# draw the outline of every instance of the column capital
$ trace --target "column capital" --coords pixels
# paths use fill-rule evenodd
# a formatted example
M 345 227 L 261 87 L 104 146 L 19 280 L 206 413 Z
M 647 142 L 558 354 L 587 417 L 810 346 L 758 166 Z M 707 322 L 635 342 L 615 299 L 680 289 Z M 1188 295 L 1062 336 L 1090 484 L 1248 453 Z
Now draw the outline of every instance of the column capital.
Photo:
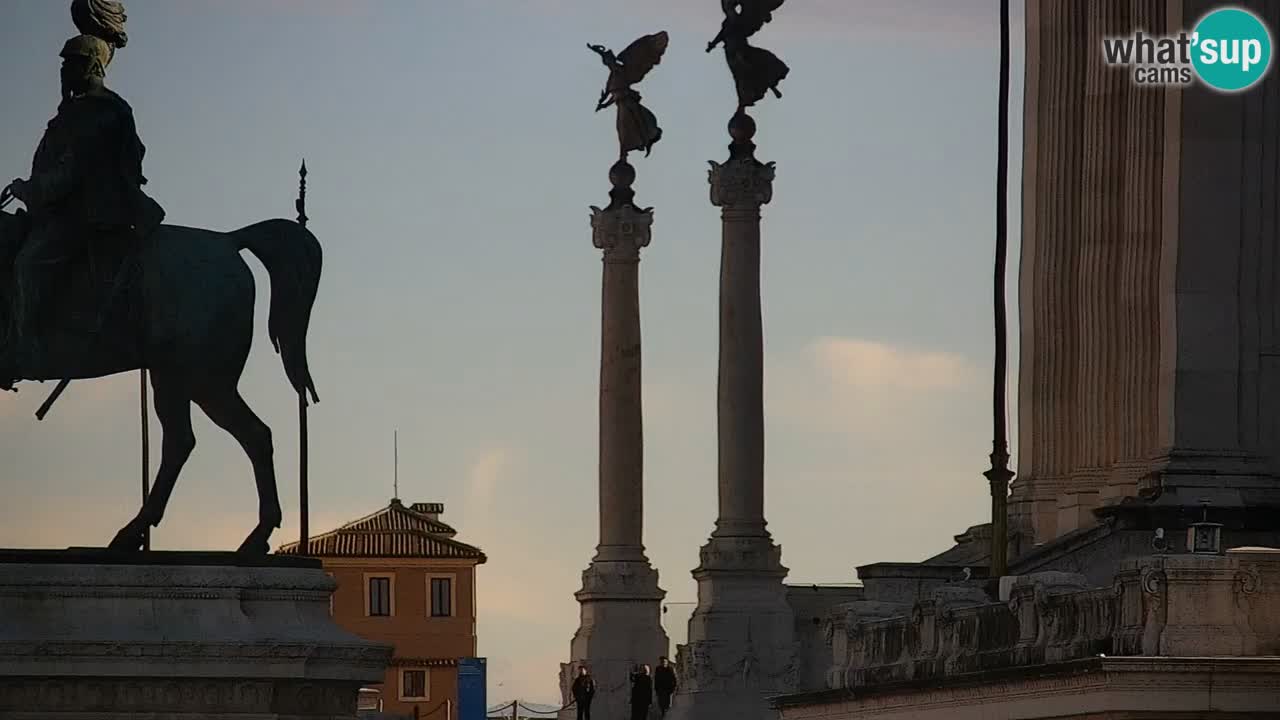
M 724 209 L 726 215 L 743 213 L 753 220 L 758 214 L 760 207 L 770 202 L 775 171 L 775 162 L 762 163 L 754 156 L 756 146 L 752 140 L 756 132 L 756 125 L 753 119 L 740 109 L 729 122 L 728 129 L 733 142 L 729 145 L 730 157 L 724 164 L 711 161 L 709 175 L 711 203 Z
M 648 246 L 650 242 L 653 217 L 652 209 L 641 209 L 629 204 L 623 204 L 616 207 L 603 209 L 591 205 L 591 223 L 594 247 L 604 250 L 604 262 L 638 262 L 640 249 Z
M 709 160 L 710 203 L 727 211 L 756 211 L 771 201 L 773 192 L 772 186 L 775 175 L 775 162 L 761 163 L 749 151 L 733 156 L 723 164 Z

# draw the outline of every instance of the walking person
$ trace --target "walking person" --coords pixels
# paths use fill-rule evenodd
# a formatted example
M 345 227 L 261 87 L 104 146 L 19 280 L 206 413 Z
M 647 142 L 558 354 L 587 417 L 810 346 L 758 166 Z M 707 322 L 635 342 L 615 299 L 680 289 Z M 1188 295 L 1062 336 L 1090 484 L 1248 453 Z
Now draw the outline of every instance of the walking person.
M 671 700 L 677 689 L 677 681 L 674 669 L 669 663 L 668 658 L 664 656 L 659 659 L 659 665 L 654 672 L 653 683 L 661 716 L 665 717 L 671 706 Z
M 631 720 L 647 720 L 648 713 L 652 704 L 653 692 L 653 686 L 649 665 L 640 665 L 632 676 L 631 697 Z
M 579 667 L 578 677 L 573 680 L 572 693 L 577 709 L 577 720 L 590 720 L 591 716 L 590 708 L 597 688 L 587 666 L 583 665 Z

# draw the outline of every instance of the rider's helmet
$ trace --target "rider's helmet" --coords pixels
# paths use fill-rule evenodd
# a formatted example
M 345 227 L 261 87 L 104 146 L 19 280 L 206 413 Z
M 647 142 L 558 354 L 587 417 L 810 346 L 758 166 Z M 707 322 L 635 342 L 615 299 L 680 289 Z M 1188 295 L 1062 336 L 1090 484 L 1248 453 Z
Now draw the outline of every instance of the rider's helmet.
M 90 71 L 100 76 L 105 76 L 105 72 L 114 55 L 114 46 L 95 36 L 82 34 L 67 40 L 60 54 L 61 58 L 78 57 L 88 58 L 91 62 Z

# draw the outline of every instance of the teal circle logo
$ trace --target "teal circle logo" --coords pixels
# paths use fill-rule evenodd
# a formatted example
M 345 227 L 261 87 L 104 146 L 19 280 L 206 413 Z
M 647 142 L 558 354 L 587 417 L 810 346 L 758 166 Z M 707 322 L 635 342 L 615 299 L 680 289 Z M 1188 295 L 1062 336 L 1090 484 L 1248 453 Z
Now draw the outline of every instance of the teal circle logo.
M 1252 87 L 1266 75 L 1272 60 L 1272 48 L 1271 35 L 1266 25 L 1253 13 L 1237 8 L 1222 8 L 1209 13 L 1203 17 L 1193 30 L 1192 64 L 1202 81 L 1210 87 L 1225 92 L 1238 92 Z

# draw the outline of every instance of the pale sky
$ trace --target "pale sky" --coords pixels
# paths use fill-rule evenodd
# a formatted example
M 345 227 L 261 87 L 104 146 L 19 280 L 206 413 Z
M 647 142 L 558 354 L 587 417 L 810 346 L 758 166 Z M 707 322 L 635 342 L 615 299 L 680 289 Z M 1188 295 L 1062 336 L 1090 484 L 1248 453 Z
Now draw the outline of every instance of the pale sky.
M 171 223 L 226 230 L 292 213 L 300 158 L 309 165 L 308 215 L 325 251 L 325 269 L 310 335 L 311 363 L 322 402 L 311 410 L 311 527 L 322 532 L 384 506 L 392 494 L 392 432 L 399 428 L 400 494 L 405 502 L 443 501 L 447 520 L 491 558 L 480 570 L 480 652 L 490 658 L 490 701 L 558 702 L 557 673 L 579 619 L 573 593 L 597 543 L 596 467 L 600 254 L 591 244 L 587 206 L 607 203 L 606 172 L 617 154 L 612 112 L 592 113 L 606 71 L 586 43 L 622 48 L 639 35 L 666 29 L 672 38 L 665 59 L 638 88 L 665 130 L 650 158 L 636 158 L 638 202 L 656 207 L 653 240 L 641 263 L 646 461 L 646 546 L 673 604 L 696 600 L 691 574 L 716 515 L 715 421 L 719 212 L 708 203 L 706 160 L 724 160 L 734 89 L 722 55 L 702 52 L 719 27 L 718 2 L 602 0 L 127 0 L 129 43 L 110 66 L 108 84 L 132 103 L 148 153 L 144 170 Z M 952 536 L 986 520 L 988 461 L 998 37 L 998 0 L 791 0 L 755 40 L 791 65 L 782 100 L 766 99 L 757 110 L 759 157 L 778 162 L 774 201 L 764 209 L 763 289 L 766 348 L 766 515 L 794 583 L 851 582 L 861 563 L 919 560 L 949 547 Z M 23 384 L 19 394 L 0 397 L 0 453 L 5 459 L 0 547 L 102 546 L 138 509 L 140 463 L 137 373 L 72 385 L 43 424 L 32 415 L 53 385 Z M 74 32 L 65 1 L 16 0 L 0 28 L 0 75 L 8 94 L 0 109 L 0 176 L 27 177 L 32 152 L 58 101 L 58 50 Z M 236 443 L 196 411 L 197 446 L 153 541 L 156 549 L 234 549 L 257 520 L 251 469 Z M 250 258 L 258 283 L 258 327 L 241 391 L 274 432 L 285 523 L 274 546 L 297 538 L 297 403 L 265 334 L 268 279 Z M 1022 3 L 1015 3 L 1010 298 L 1015 332 Z M 692 606 L 676 604 L 666 618 L 673 654 Z

